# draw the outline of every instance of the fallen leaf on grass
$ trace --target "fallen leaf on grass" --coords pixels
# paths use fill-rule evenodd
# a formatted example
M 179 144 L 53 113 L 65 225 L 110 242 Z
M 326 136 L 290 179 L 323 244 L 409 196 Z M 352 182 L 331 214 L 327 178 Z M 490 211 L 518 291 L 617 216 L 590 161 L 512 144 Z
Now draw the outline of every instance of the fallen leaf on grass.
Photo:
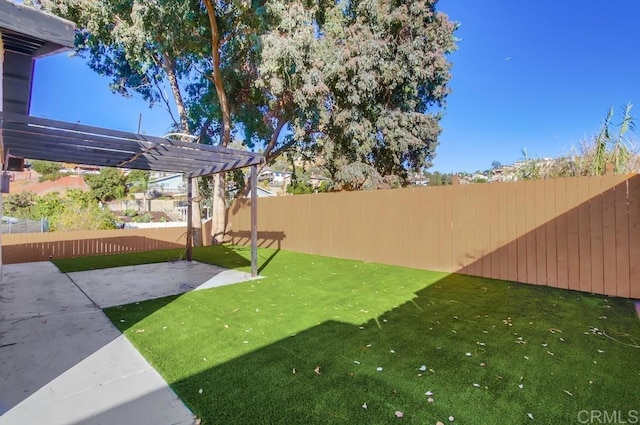
M 426 365 L 422 365 L 419 369 L 421 371 L 426 371 L 427 368 Z
M 400 411 L 396 411 L 395 414 L 396 417 L 398 418 L 402 418 L 404 414 L 402 414 L 404 413 Z
M 314 371 L 317 375 L 321 375 L 321 368 L 320 366 L 316 366 L 314 369 Z
M 378 367 L 375 369 L 379 372 L 383 371 L 383 368 L 382 367 Z
M 366 410 L 368 407 L 366 401 L 362 406 L 362 408 Z
M 534 416 L 530 413 L 527 413 L 527 416 L 532 420 L 534 420 Z
M 429 402 L 427 403 L 434 403 L 435 400 L 431 397 L 429 397 L 427 401 Z
M 479 388 L 482 386 L 478 385 L 480 384 L 474 383 L 472 385 L 477 388 Z
M 135 330 L 135 333 L 141 333 L 145 332 L 145 329 L 139 329 Z
M 547 350 L 547 354 L 551 355 L 552 356 L 556 355 L 552 352 L 548 351 Z
M 430 396 L 434 395 L 433 394 L 433 392 L 429 390 L 429 391 L 426 392 L 425 395 Z
M 563 390 L 565 393 L 571 396 L 573 396 L 573 394 L 567 390 Z

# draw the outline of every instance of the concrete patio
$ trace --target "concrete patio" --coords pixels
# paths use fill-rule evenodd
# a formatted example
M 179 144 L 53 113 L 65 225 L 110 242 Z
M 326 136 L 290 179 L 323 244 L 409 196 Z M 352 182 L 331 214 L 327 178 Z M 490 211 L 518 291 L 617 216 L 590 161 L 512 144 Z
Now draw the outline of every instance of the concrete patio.
M 195 418 L 162 378 L 108 319 L 100 308 L 237 282 L 250 279 L 250 275 L 196 262 L 165 263 L 63 274 L 50 262 L 3 265 L 0 287 L 0 424 L 149 424 L 194 424 Z

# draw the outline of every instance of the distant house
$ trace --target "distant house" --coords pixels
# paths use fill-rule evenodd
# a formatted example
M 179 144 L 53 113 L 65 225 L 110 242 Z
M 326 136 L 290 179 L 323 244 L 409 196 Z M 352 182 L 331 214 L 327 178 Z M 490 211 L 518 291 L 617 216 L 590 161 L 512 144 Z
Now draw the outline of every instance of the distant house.
M 273 171 L 273 177 L 272 184 L 275 185 L 283 185 L 281 184 L 289 185 L 291 182 L 291 178 L 292 174 L 291 172 L 281 171 Z
M 277 171 L 266 169 L 259 174 L 258 179 L 260 181 L 268 181 L 271 186 L 287 186 L 291 183 L 291 179 L 292 173 L 287 171 Z
M 186 184 L 182 174 L 177 173 L 175 174 L 171 174 L 160 176 L 154 179 L 150 180 L 148 186 L 149 192 L 161 195 L 178 195 L 186 193 Z

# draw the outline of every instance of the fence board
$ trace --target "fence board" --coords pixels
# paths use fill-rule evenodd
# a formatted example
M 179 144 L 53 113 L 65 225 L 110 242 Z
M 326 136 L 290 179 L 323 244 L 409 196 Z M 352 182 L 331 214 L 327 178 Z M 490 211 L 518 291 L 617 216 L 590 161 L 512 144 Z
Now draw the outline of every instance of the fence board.
M 470 266 L 470 273 L 475 276 L 482 276 L 482 258 L 481 254 L 482 248 L 482 214 L 481 209 L 484 199 L 482 199 L 481 192 L 482 188 L 479 187 L 475 190 L 471 190 L 475 188 L 469 188 L 467 192 L 470 203 L 469 207 L 471 208 L 472 216 L 470 224 L 473 230 L 473 237 L 471 241 L 470 257 L 472 262 Z
M 461 270 L 461 232 L 460 228 L 462 210 L 460 203 L 462 199 L 462 195 L 461 186 L 457 185 L 452 187 L 448 190 L 451 194 L 452 212 L 451 210 L 452 240 L 452 256 L 451 271 L 455 272 Z
M 601 177 L 594 177 L 589 180 L 589 192 L 590 199 L 589 203 L 590 209 L 590 239 L 591 258 L 589 264 L 591 271 L 591 291 L 597 293 L 602 293 L 604 288 L 603 240 L 603 212 L 602 187 L 603 182 Z
M 578 181 L 574 179 L 566 179 L 566 195 L 567 205 L 570 209 L 567 213 L 567 248 L 568 274 L 569 278 L 568 283 L 568 289 L 576 290 L 580 290 L 580 265 L 578 211 Z
M 629 217 L 629 237 L 630 259 L 630 283 L 628 292 L 619 292 L 618 295 L 638 299 L 640 299 L 640 176 L 637 175 L 630 178 L 628 181 Z
M 555 179 L 555 195 L 556 217 L 554 221 L 556 225 L 556 254 L 557 276 L 557 286 L 565 289 L 569 287 L 568 258 L 568 230 L 567 207 L 567 198 L 566 179 Z
M 526 236 L 528 232 L 526 222 L 527 202 L 526 204 L 527 195 L 522 185 L 521 184 L 516 193 L 516 203 L 515 218 L 517 229 L 516 235 L 517 247 L 517 281 L 522 282 L 528 282 L 527 271 L 527 241 Z
M 506 199 L 507 223 L 507 231 L 506 235 L 508 242 L 507 248 L 508 258 L 508 279 L 512 281 L 518 281 L 518 247 L 517 218 L 516 214 L 517 208 L 516 199 L 517 187 L 515 183 L 505 183 L 506 192 L 505 195 Z
M 460 212 L 461 216 L 460 227 L 461 242 L 459 259 L 461 267 L 460 271 L 464 274 L 473 274 L 470 266 L 473 261 L 471 253 L 473 246 L 474 235 L 473 232 L 473 218 L 472 201 L 469 196 L 469 186 L 460 186 L 461 197 L 460 200 Z
M 627 186 L 627 181 L 615 186 L 615 204 L 616 226 L 616 261 L 618 273 L 617 274 L 615 295 L 623 296 L 629 293 L 630 279 L 630 264 L 629 235 L 629 216 Z
M 526 229 L 527 269 L 526 273 L 527 277 L 525 283 L 535 284 L 537 281 L 537 253 L 535 225 L 535 181 L 526 181 L 523 186 L 526 197 L 525 225 Z
M 544 222 L 545 240 L 546 244 L 545 248 L 547 281 L 547 285 L 553 287 L 558 287 L 557 258 L 557 245 L 556 224 L 555 217 L 557 216 L 556 211 L 556 200 L 555 195 L 556 185 L 554 179 L 545 180 L 544 190 L 545 192 L 545 200 L 544 211 Z
M 479 255 L 481 258 L 480 266 L 482 267 L 480 275 L 484 277 L 492 277 L 491 248 L 491 228 L 492 214 L 490 198 L 491 188 L 488 184 L 481 184 L 479 188 L 479 196 L 482 200 L 478 204 L 480 215 L 480 220 L 482 224 L 478 226 L 480 231 L 479 233 L 480 237 L 479 244 Z
M 443 187 L 441 191 L 443 198 L 442 202 L 443 208 L 443 218 L 442 225 L 438 227 L 442 230 L 439 236 L 440 240 L 444 242 L 444 246 L 441 259 L 442 263 L 442 270 L 450 272 L 454 271 L 452 266 L 453 262 L 454 241 L 452 217 L 453 203 L 453 192 Z
M 535 213 L 535 229 L 536 251 L 536 277 L 535 284 L 547 285 L 548 281 L 547 277 L 546 254 L 546 249 L 547 245 L 546 238 L 546 231 L 545 227 L 546 221 L 545 191 L 546 187 L 546 180 L 538 180 L 533 182 L 534 186 L 535 200 L 534 215 Z
M 508 238 L 507 240 L 508 224 L 507 207 L 506 203 L 507 195 L 507 184 L 501 184 L 499 190 L 496 190 L 497 231 L 496 250 L 498 253 L 498 273 L 497 278 L 505 280 L 509 280 Z
M 616 294 L 617 266 L 617 262 L 616 258 L 617 252 L 616 239 L 615 188 L 611 187 L 604 191 L 602 195 L 603 209 L 603 240 L 603 294 L 612 295 Z
M 578 289 L 587 292 L 591 292 L 591 239 L 590 234 L 591 230 L 590 209 L 590 204 L 588 200 L 589 196 L 589 185 L 588 180 L 583 184 L 578 186 L 578 196 L 581 203 L 578 207 L 579 265 L 580 270 L 579 279 L 580 281 Z

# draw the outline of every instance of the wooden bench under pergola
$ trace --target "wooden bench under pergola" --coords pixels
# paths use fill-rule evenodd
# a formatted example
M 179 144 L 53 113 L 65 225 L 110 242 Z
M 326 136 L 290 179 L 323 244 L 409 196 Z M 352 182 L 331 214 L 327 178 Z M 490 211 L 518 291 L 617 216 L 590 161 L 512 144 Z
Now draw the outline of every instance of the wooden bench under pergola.
M 252 232 L 251 268 L 253 276 L 257 275 L 257 166 L 265 161 L 261 154 L 120 131 L 29 116 L 34 61 L 38 58 L 73 48 L 75 27 L 73 23 L 29 7 L 6 0 L 0 0 L 0 70 L 2 101 L 0 108 L 0 160 L 3 166 L 3 174 L 13 164 L 20 164 L 25 158 L 108 167 L 183 173 L 188 179 L 188 211 L 186 251 L 188 260 L 192 259 L 193 233 L 193 224 L 191 220 L 192 198 L 192 179 L 199 177 L 251 166 L 251 198 Z

